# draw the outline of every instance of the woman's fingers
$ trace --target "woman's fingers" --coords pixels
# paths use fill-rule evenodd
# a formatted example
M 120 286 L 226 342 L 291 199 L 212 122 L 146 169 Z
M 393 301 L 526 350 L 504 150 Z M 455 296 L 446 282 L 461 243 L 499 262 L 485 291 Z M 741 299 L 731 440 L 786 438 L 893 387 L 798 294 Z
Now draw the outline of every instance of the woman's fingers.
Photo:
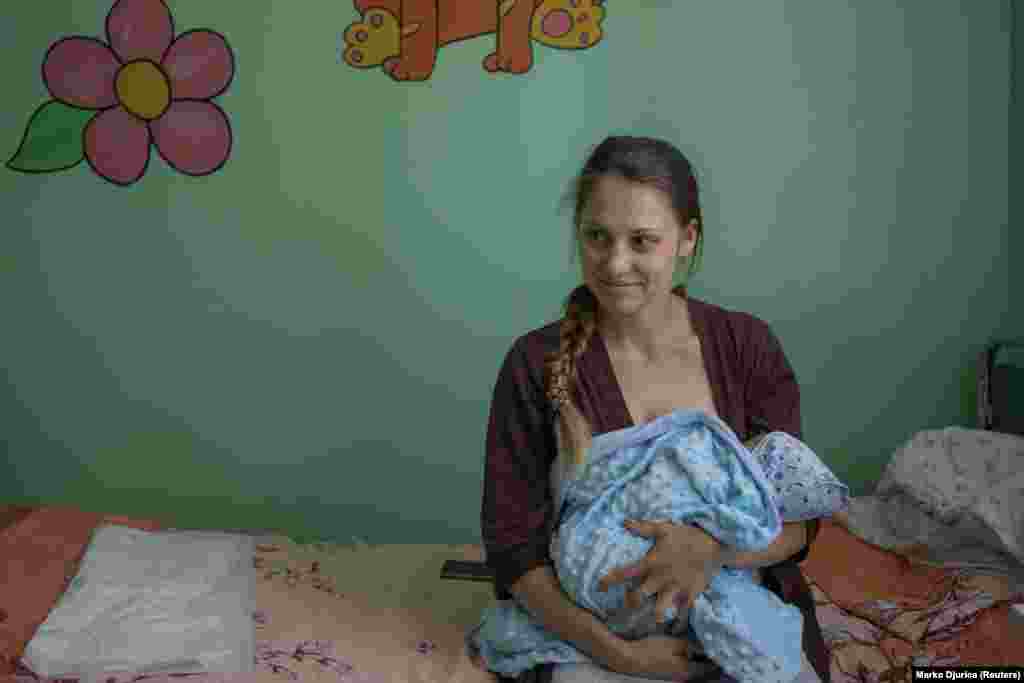
M 639 609 L 648 600 L 659 593 L 658 588 L 649 577 L 639 586 L 633 590 L 627 592 L 625 598 L 626 606 L 631 609 Z
M 672 577 L 664 573 L 657 573 L 651 572 L 639 586 L 625 595 L 626 606 L 633 609 L 638 609 L 652 598 L 658 597 L 660 610 L 660 602 L 668 600 L 666 607 L 672 604 L 673 597 L 678 590 L 673 588 Z
M 679 606 L 681 601 L 685 605 L 685 592 L 676 587 L 669 587 L 659 593 L 656 605 L 656 623 L 660 625 L 665 623 L 667 619 L 666 615 L 671 607 L 676 606 L 678 614 L 684 610 Z
M 646 574 L 646 562 L 642 561 L 639 563 L 620 567 L 612 570 L 598 581 L 598 590 L 605 593 L 611 585 L 615 585 Z

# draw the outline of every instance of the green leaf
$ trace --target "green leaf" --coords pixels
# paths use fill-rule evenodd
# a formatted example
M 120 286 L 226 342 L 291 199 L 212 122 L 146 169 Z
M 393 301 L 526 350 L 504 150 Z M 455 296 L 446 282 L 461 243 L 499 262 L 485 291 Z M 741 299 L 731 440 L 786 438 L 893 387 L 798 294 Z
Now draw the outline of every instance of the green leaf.
M 56 100 L 52 100 L 40 106 L 33 115 L 27 127 L 19 149 L 6 165 L 12 170 L 30 173 L 54 172 L 69 169 L 81 162 L 84 156 L 83 133 L 86 125 L 97 112 L 73 107 Z

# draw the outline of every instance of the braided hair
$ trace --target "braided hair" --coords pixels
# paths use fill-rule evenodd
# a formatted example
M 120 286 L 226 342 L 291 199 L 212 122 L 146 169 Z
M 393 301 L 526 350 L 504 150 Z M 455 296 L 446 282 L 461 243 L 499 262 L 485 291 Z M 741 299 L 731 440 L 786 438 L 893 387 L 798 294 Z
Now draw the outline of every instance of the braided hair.
M 690 163 L 678 149 L 666 141 L 645 137 L 613 136 L 607 138 L 594 149 L 579 176 L 574 180 L 565 199 L 573 204 L 573 254 L 578 238 L 581 214 L 599 178 L 606 175 L 615 175 L 634 182 L 649 184 L 662 190 L 670 199 L 680 226 L 695 222 L 697 234 L 696 257 L 690 260 L 687 279 L 695 272 L 703 240 L 703 224 L 696 179 Z M 565 313 L 561 320 L 558 349 L 547 356 L 545 363 L 545 382 L 546 396 L 558 413 L 558 425 L 574 463 L 582 464 L 592 436 L 592 428 L 573 398 L 579 360 L 597 327 L 598 309 L 597 299 L 586 285 L 580 285 L 571 292 L 564 304 Z M 685 283 L 673 288 L 672 292 L 686 296 Z

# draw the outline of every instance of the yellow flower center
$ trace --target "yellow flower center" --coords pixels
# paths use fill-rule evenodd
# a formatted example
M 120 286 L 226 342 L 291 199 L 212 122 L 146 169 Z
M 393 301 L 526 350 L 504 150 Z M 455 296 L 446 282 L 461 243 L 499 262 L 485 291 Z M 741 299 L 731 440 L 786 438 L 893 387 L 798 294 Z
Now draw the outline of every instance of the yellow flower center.
M 154 63 L 148 60 L 139 60 L 125 65 L 118 72 L 115 83 L 116 92 L 120 102 L 128 111 L 142 119 L 149 121 L 160 117 L 170 105 L 170 85 L 163 71 Z

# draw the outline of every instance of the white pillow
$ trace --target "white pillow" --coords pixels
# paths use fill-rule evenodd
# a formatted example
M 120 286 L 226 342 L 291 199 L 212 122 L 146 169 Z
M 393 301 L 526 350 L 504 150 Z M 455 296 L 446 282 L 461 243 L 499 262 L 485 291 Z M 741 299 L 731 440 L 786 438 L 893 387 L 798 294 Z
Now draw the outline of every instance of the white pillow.
M 148 532 L 121 526 L 106 525 L 97 528 L 74 579 L 27 646 L 22 661 L 32 671 L 43 678 L 90 677 L 113 672 L 134 673 L 253 672 L 255 628 L 252 616 L 255 598 L 254 543 L 252 537 L 214 532 Z

